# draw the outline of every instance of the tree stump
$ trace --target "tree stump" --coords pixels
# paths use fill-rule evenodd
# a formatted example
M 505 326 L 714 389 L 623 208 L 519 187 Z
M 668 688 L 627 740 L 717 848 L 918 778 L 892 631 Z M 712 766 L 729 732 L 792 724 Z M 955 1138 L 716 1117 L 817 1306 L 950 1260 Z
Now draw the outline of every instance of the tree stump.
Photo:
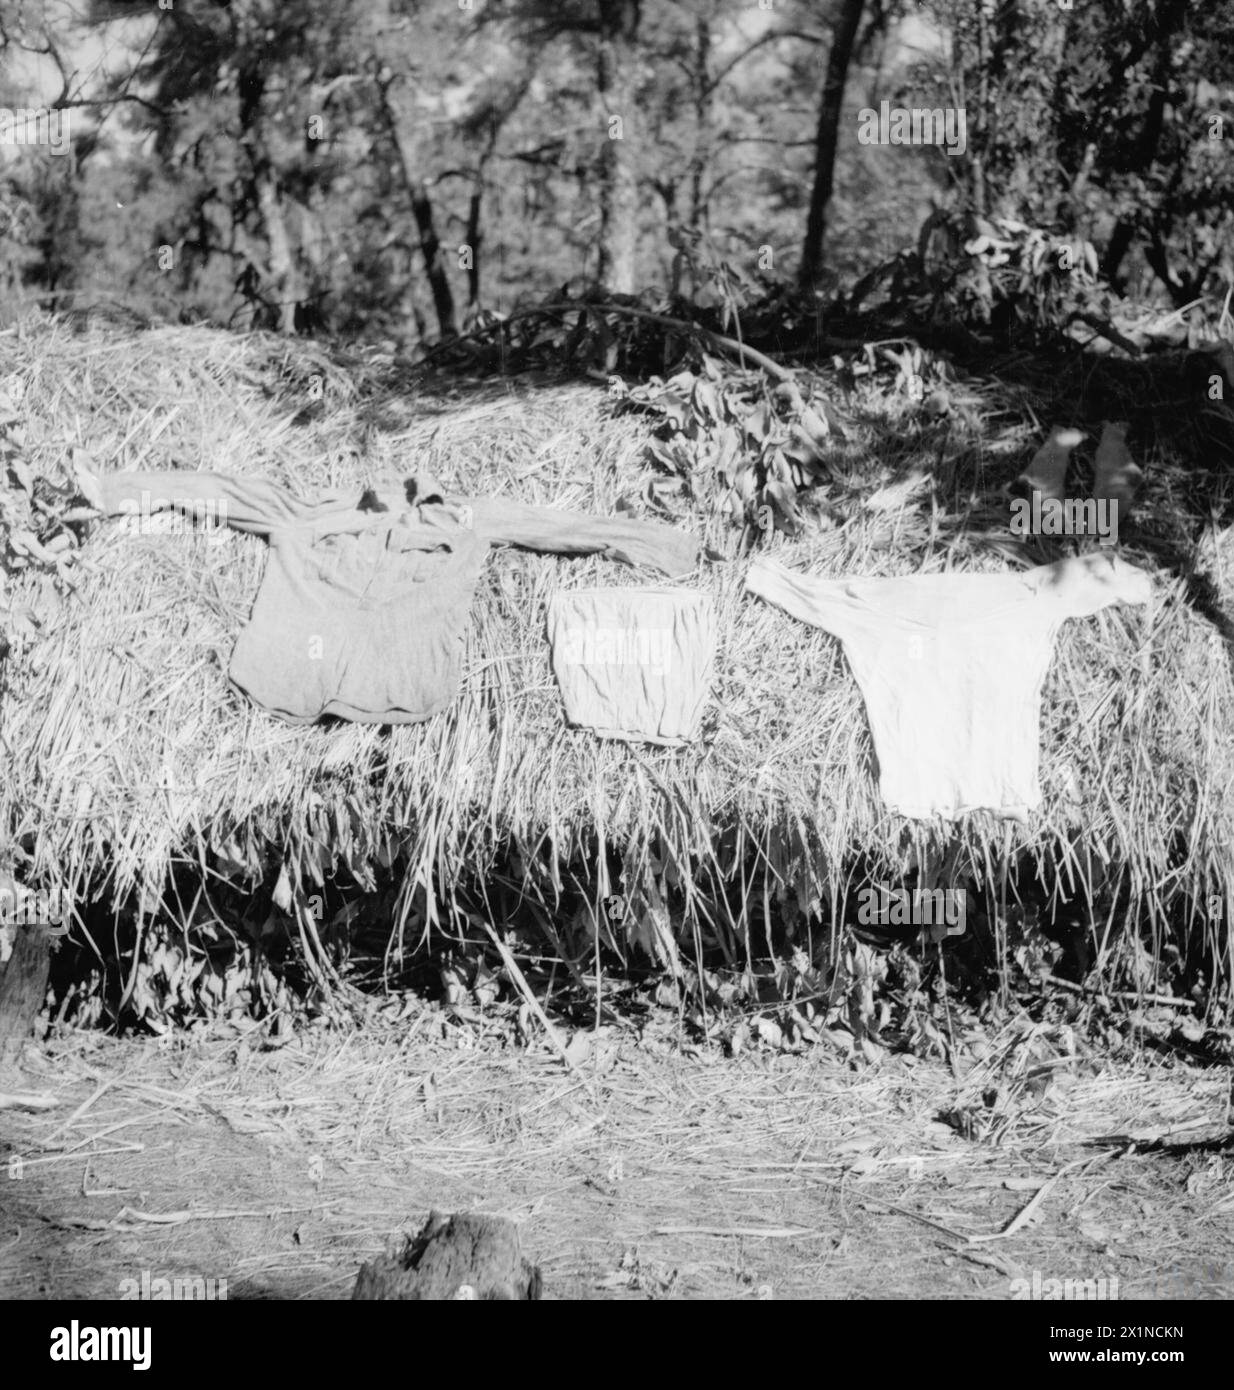
M 508 1219 L 490 1216 L 457 1214 L 447 1216 L 433 1211 L 418 1236 L 407 1238 L 400 1253 L 383 1256 L 362 1265 L 352 1296 L 353 1300 L 402 1301 L 470 1299 L 528 1301 L 541 1299 L 541 1271 L 522 1257 L 518 1228 Z

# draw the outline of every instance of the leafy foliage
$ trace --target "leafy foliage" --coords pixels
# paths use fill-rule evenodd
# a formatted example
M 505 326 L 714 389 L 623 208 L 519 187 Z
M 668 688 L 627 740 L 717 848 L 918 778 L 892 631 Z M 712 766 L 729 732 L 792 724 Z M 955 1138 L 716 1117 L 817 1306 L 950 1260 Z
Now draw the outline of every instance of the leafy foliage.
M 664 476 L 650 485 L 654 499 L 684 488 L 690 497 L 729 516 L 734 523 L 766 536 L 777 530 L 794 535 L 802 526 L 798 495 L 831 477 L 827 457 L 841 424 L 820 393 L 805 397 L 794 382 L 784 382 L 769 391 L 763 378 L 735 372 L 705 353 L 697 371 L 683 370 L 666 380 L 653 376 L 647 384 L 627 390 L 618 382 L 615 394 L 619 400 L 660 417 L 661 425 L 648 447 L 650 458 Z
M 1094 306 L 1098 293 L 1098 255 L 1093 245 L 1082 237 L 1057 235 L 1010 218 L 995 218 L 992 223 L 980 220 L 976 236 L 961 241 L 955 219 L 945 226 L 953 254 L 925 267 L 929 283 L 926 289 L 927 304 L 920 305 L 925 320 L 970 324 L 1002 323 L 1006 327 L 1022 327 L 1039 337 L 1060 332 L 1076 313 Z

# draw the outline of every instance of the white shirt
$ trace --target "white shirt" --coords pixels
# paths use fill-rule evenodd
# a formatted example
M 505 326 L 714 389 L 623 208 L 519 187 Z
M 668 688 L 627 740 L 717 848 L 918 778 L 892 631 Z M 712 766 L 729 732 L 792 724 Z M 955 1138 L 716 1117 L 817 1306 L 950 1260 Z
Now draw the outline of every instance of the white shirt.
M 879 767 L 881 796 L 891 809 L 911 818 L 955 817 L 980 808 L 1019 818 L 1040 804 L 1039 735 L 1042 689 L 1058 627 L 1069 617 L 1090 615 L 1115 602 L 1145 603 L 1152 593 L 1149 574 L 1106 552 L 1094 552 L 1023 572 L 995 574 L 942 573 L 896 578 L 822 578 L 793 572 L 763 556 L 749 566 L 747 590 L 839 638 L 864 698 Z

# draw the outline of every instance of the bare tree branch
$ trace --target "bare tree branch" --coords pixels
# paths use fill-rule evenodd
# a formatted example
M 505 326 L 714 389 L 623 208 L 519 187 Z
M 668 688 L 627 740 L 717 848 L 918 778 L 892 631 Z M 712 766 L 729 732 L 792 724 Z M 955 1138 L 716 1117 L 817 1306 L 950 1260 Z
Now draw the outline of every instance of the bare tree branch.
M 718 68 L 707 87 L 708 92 L 713 92 L 732 70 L 761 47 L 784 38 L 793 38 L 816 44 L 826 43 L 826 37 L 807 31 L 792 29 L 785 29 L 766 33 L 753 41 Z

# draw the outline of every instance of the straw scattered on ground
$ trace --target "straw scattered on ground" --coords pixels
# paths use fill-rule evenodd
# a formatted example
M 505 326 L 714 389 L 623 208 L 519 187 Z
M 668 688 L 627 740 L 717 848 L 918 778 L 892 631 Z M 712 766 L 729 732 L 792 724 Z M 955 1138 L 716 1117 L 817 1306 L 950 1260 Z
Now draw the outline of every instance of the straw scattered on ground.
M 347 1298 L 360 1265 L 436 1209 L 504 1214 L 520 1222 L 524 1254 L 542 1266 L 546 1297 L 1015 1297 L 1034 1279 L 1117 1279 L 1117 1298 L 1229 1298 L 1234 1292 L 1234 1221 L 1228 1075 L 1171 1064 L 1103 1061 L 1063 1034 L 1016 1020 L 976 1044 L 956 1072 L 906 1056 L 854 1072 L 819 1049 L 806 1058 L 756 1053 L 731 1062 L 681 1048 L 671 1018 L 653 1018 L 640 1034 L 608 1028 L 592 1033 L 578 1073 L 566 1072 L 546 1048 L 515 1054 L 413 999 L 396 996 L 373 1008 L 362 1030 L 305 1033 L 274 1050 L 262 1050 L 258 1033 L 221 1027 L 164 1043 L 70 1032 L 29 1062 L 60 1103 L 49 1112 L 8 1112 L 0 1162 L 8 1168 L 0 1211 L 0 1298 L 119 1297 L 126 1279 L 225 1279 L 229 1298 Z M 957 1113 L 989 1117 L 985 1133 L 956 1129 Z

